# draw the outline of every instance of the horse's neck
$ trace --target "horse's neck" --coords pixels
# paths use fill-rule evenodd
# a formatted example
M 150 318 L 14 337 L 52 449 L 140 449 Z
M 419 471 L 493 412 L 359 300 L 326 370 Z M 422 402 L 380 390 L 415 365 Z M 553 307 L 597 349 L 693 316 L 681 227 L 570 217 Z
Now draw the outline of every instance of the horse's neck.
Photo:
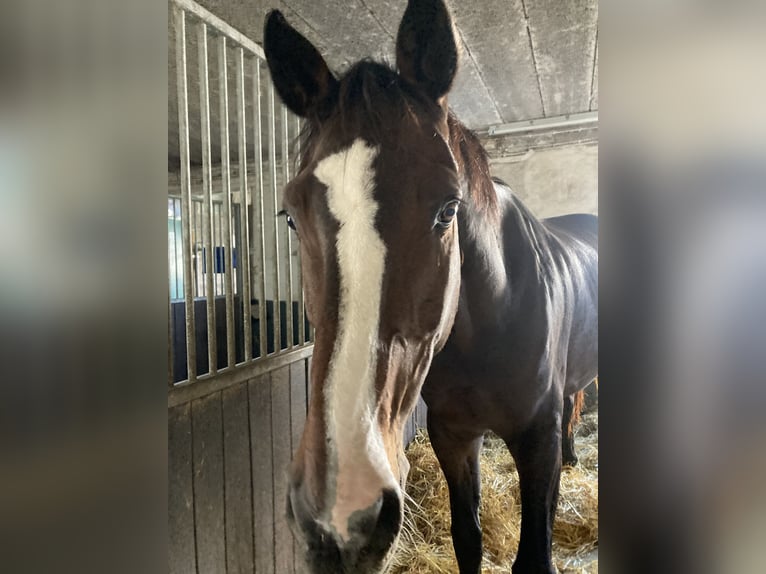
M 500 304 L 509 296 L 508 273 L 505 262 L 502 227 L 487 214 L 477 212 L 469 208 L 461 222 L 460 239 L 463 260 L 462 279 L 464 290 L 470 300 L 491 301 L 496 305 Z
M 529 288 L 539 278 L 531 276 L 539 271 L 540 249 L 534 238 L 542 229 L 540 223 L 508 192 L 499 189 L 497 216 L 474 209 L 469 205 L 461 218 L 460 239 L 463 261 L 460 305 L 455 330 L 463 329 L 463 337 L 473 337 L 477 331 L 485 332 L 505 329 L 513 320 L 513 315 L 521 308 L 537 302 L 529 299 L 536 296 Z

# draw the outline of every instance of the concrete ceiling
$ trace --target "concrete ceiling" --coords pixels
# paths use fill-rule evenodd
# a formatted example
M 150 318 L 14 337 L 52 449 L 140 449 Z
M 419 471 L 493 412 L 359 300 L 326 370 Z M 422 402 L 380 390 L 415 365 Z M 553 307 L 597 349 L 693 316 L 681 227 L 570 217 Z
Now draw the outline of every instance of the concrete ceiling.
M 598 0 L 447 0 L 454 16 L 463 50 L 460 70 L 449 99 L 451 107 L 468 127 L 479 130 L 497 124 L 598 110 Z M 197 0 L 200 4 L 256 42 L 261 43 L 264 16 L 270 9 L 279 8 L 292 25 L 316 45 L 334 71 L 342 72 L 359 59 L 368 57 L 393 63 L 395 38 L 399 22 L 406 6 L 406 0 Z M 174 154 L 172 141 L 177 141 L 177 114 L 174 97 L 169 106 L 169 161 Z M 175 72 L 171 45 L 169 68 L 169 87 L 171 97 L 175 92 Z M 190 105 L 194 104 L 195 92 L 190 94 Z M 190 78 L 190 90 L 197 89 Z

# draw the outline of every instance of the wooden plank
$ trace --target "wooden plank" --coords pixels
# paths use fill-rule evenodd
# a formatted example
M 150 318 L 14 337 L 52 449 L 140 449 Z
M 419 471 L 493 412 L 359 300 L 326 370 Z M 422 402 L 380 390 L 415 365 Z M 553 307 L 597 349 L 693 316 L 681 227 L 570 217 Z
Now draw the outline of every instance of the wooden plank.
M 192 429 L 196 534 L 198 573 L 226 573 L 225 523 L 223 487 L 224 481 L 223 434 L 220 392 L 205 398 L 192 402 Z
M 274 522 L 272 432 L 271 395 L 271 374 L 267 373 L 248 382 L 249 397 L 252 465 L 254 530 L 255 570 L 256 574 L 275 574 L 274 565 Z
M 168 410 L 168 558 L 170 574 L 187 574 L 196 572 L 196 555 L 194 531 L 194 502 L 192 460 L 192 441 L 190 409 L 189 404 Z
M 292 438 L 292 447 L 291 451 L 294 457 L 299 446 L 305 423 L 306 417 L 306 378 L 307 360 L 301 360 L 290 365 L 290 391 L 291 411 L 290 415 Z M 296 540 L 293 540 L 293 549 L 295 573 L 304 572 L 304 562 L 300 545 Z
M 313 343 L 306 346 L 274 356 L 259 359 L 232 369 L 226 369 L 213 376 L 201 376 L 196 382 L 177 385 L 168 393 L 168 407 L 171 408 L 238 384 L 252 379 L 272 370 L 288 365 L 294 361 L 311 355 L 313 351 Z
M 251 574 L 253 570 L 253 531 L 250 432 L 248 405 L 248 391 L 246 383 L 222 391 L 222 402 L 224 437 L 226 535 L 226 561 L 228 574 Z
M 294 454 L 298 447 L 302 435 L 306 417 L 306 365 L 305 361 L 298 361 L 290 365 L 289 369 L 290 385 L 290 398 L 291 410 L 290 414 L 292 443 L 291 444 L 291 453 Z
M 272 372 L 271 382 L 272 392 L 272 434 L 274 489 L 274 548 L 275 568 L 276 574 L 291 574 L 294 569 L 293 538 L 285 514 L 287 495 L 287 469 L 291 459 L 291 449 L 292 435 L 290 415 L 291 406 L 290 397 L 290 366 Z

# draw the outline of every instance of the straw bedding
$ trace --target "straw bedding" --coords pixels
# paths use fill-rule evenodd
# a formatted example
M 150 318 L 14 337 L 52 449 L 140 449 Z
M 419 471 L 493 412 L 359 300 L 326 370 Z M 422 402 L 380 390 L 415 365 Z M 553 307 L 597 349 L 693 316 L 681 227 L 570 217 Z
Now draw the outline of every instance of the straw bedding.
M 450 515 L 447 486 L 425 433 L 421 431 L 406 451 L 411 467 L 407 488 L 409 498 L 405 515 L 405 526 L 393 574 L 456 574 L 457 570 L 450 534 Z M 553 551 L 555 563 L 561 574 L 597 574 L 598 516 L 598 413 L 584 414 L 576 430 L 576 447 L 579 463 L 575 468 L 566 468 L 562 471 L 559 504 L 554 528 Z M 513 461 L 502 440 L 493 435 L 487 435 L 481 459 L 482 499 L 480 510 L 484 547 L 482 573 L 510 572 L 519 540 L 521 511 L 518 478 Z

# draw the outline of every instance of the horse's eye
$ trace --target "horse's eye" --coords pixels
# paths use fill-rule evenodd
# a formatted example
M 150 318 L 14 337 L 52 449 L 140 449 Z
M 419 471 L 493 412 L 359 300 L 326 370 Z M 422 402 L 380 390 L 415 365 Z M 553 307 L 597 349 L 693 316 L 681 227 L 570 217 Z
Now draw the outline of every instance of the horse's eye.
M 457 201 L 450 201 L 442 207 L 438 215 L 436 223 L 438 226 L 445 229 L 450 226 L 455 217 L 456 216 L 459 202 Z
M 288 226 L 289 227 L 295 231 L 297 231 L 297 227 L 294 220 L 290 214 L 286 211 L 284 210 L 279 213 L 279 215 L 284 215 L 286 219 L 286 222 Z

